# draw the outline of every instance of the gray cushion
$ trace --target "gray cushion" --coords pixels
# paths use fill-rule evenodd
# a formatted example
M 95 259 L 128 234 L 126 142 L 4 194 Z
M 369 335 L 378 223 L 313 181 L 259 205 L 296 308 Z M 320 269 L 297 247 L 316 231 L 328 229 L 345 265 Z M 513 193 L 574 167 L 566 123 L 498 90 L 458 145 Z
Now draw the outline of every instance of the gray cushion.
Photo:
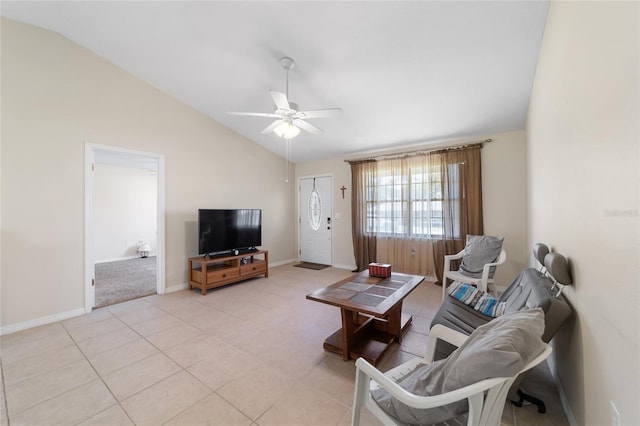
M 544 260 L 544 264 L 547 270 L 556 280 L 562 284 L 568 285 L 572 284 L 572 281 L 570 273 L 570 269 L 567 262 L 566 258 L 562 255 L 558 253 L 550 253 L 545 256 Z
M 467 235 L 467 240 L 465 248 L 465 252 L 459 270 L 462 274 L 475 278 L 481 278 L 484 265 L 488 263 L 493 263 L 498 257 L 501 251 L 504 237 L 480 236 Z M 492 268 L 488 278 L 493 278 L 495 268 Z
M 514 376 L 529 362 L 543 350 L 544 344 L 541 339 L 544 329 L 544 313 L 540 308 L 507 314 L 477 328 L 469 337 L 462 346 L 452 353 L 448 358 L 425 365 L 421 365 L 397 383 L 411 393 L 422 396 L 437 395 L 469 385 L 488 378 Z M 458 416 L 468 410 L 468 403 L 466 399 L 462 401 L 431 409 L 417 409 L 409 407 L 395 399 L 385 389 L 379 389 L 372 392 L 372 397 L 384 411 L 401 422 L 409 424 L 428 424 L 441 422 Z
M 534 256 L 536 259 L 540 264 L 540 265 L 544 265 L 544 260 L 545 256 L 549 253 L 549 249 L 545 244 L 541 243 L 538 243 L 534 245 L 533 252 Z
M 509 287 L 502 293 L 499 299 L 500 302 L 505 302 L 506 306 L 506 312 L 512 312 L 525 309 L 531 309 L 539 307 L 546 313 L 551 303 L 551 296 L 546 287 L 551 286 L 551 281 L 542 274 L 532 268 L 527 268 L 520 272 Z

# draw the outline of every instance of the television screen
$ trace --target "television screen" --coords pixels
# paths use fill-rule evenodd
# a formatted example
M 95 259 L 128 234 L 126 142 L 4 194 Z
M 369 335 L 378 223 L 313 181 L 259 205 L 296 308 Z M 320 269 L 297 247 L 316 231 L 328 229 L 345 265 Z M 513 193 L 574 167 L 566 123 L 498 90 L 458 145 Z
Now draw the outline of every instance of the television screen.
M 211 254 L 230 251 L 236 249 L 254 248 L 261 245 L 261 209 L 239 209 L 229 210 L 199 209 L 198 213 L 199 245 L 199 254 Z

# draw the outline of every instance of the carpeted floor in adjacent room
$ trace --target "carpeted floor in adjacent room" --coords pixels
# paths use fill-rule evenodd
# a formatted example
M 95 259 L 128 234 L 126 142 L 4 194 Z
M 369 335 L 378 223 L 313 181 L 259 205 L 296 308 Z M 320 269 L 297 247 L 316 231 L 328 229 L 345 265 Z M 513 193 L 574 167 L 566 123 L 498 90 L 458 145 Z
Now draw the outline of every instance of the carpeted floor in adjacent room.
M 155 294 L 157 289 L 156 278 L 156 256 L 151 256 L 146 258 L 139 258 L 113 262 L 99 263 L 95 265 L 95 277 L 96 281 L 95 296 L 95 308 L 111 305 L 128 300 Z

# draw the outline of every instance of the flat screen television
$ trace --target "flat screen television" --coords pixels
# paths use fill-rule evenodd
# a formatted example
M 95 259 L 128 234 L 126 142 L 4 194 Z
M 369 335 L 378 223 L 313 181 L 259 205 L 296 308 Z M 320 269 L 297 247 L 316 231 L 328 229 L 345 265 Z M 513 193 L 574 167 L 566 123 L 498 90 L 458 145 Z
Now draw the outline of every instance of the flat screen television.
M 198 209 L 199 255 L 212 255 L 231 252 L 235 249 L 245 253 L 261 245 L 261 209 Z

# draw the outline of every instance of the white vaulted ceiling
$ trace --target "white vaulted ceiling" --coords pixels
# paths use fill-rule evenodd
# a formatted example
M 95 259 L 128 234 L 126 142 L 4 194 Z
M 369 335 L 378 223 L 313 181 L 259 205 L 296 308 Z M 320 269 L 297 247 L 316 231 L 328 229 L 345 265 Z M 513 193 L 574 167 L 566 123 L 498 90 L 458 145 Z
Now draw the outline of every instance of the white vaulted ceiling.
M 3 16 L 55 31 L 101 56 L 134 75 L 282 156 L 285 144 L 273 134 L 260 133 L 271 121 L 267 118 L 231 116 L 228 111 L 273 112 L 273 104 L 268 90 L 285 91 L 285 72 L 278 61 L 284 56 L 291 56 L 297 64 L 290 74 L 289 98 L 305 109 L 340 107 L 345 113 L 340 117 L 309 120 L 325 132 L 319 136 L 303 132 L 293 140 L 293 160 L 297 162 L 350 155 L 361 152 L 433 143 L 512 130 L 523 129 L 549 2 L 543 1 L 402 2 L 398 1 L 352 2 L 271 2 L 152 2 L 2 2 L 0 12 Z

